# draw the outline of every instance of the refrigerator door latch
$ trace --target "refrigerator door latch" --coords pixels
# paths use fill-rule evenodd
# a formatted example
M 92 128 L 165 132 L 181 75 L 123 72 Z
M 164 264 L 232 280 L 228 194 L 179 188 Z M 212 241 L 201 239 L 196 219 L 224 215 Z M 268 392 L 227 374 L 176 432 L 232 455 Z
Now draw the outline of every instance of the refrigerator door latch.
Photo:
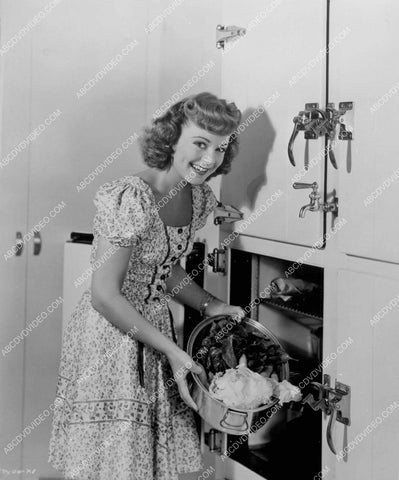
M 314 411 L 321 410 L 327 415 L 330 416 L 326 432 L 327 442 L 330 449 L 334 454 L 337 454 L 334 444 L 333 437 L 333 428 L 336 421 L 345 425 L 349 426 L 351 422 L 350 415 L 350 405 L 351 391 L 350 386 L 344 384 L 336 380 L 334 389 L 330 386 L 331 382 L 329 375 L 325 374 L 323 384 L 316 382 L 311 382 L 311 385 L 317 390 L 318 394 L 316 399 L 313 393 L 309 393 L 302 401 L 303 404 L 308 404 Z
M 214 212 L 214 224 L 219 225 L 224 222 L 226 223 L 230 223 L 238 221 L 243 218 L 243 213 L 233 206 L 229 205 L 224 205 L 219 202 Z

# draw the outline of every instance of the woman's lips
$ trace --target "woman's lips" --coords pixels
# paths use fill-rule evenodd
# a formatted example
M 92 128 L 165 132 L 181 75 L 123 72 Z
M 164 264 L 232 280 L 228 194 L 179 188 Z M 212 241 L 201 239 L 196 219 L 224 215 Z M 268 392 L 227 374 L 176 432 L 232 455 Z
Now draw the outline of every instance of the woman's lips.
M 206 169 L 200 165 L 196 164 L 190 164 L 191 166 L 197 174 L 202 175 L 206 174 L 207 173 L 209 169 Z

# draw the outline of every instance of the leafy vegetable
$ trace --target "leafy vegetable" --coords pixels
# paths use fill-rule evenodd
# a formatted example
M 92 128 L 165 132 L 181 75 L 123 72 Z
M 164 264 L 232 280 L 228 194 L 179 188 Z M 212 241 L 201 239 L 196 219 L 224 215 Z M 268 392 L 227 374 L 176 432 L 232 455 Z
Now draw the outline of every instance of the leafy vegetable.
M 260 374 L 264 377 L 270 377 L 273 373 L 278 375 L 278 379 L 282 377 L 282 367 L 287 361 L 289 357 L 280 346 L 276 345 L 272 339 L 265 337 L 262 333 L 258 332 L 248 325 L 240 323 L 231 327 L 231 318 L 228 316 L 217 321 L 214 321 L 207 336 L 202 340 L 201 348 L 206 347 L 208 353 L 199 359 L 208 375 L 210 382 L 215 374 L 224 372 L 228 369 L 235 368 L 238 364 L 243 355 L 245 355 L 245 365 L 252 371 Z

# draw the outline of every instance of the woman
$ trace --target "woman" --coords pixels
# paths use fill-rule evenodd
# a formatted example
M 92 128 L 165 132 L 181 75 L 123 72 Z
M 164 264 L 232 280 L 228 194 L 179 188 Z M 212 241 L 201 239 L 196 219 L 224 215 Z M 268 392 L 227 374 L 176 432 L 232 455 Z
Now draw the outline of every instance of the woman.
M 231 134 L 238 126 L 242 115 L 233 103 L 229 104 L 209 93 L 201 93 L 178 102 L 148 128 L 141 140 L 142 153 L 148 169 L 103 185 L 93 198 L 97 209 L 93 224 L 94 238 L 91 256 L 93 271 L 91 288 L 85 291 L 71 318 L 64 338 L 50 448 L 50 462 L 68 478 L 102 480 L 176 480 L 178 473 L 194 472 L 203 468 L 192 409 L 198 409 L 188 392 L 186 376 L 189 371 L 201 374 L 201 367 L 177 346 L 172 318 L 167 303 L 168 294 L 184 304 L 197 309 L 208 316 L 225 313 L 241 317 L 245 315 L 241 307 L 224 304 L 193 282 L 182 282 L 187 274 L 179 264 L 180 258 L 192 250 L 195 232 L 202 227 L 218 202 L 205 180 L 228 171 L 237 149 L 237 136 Z

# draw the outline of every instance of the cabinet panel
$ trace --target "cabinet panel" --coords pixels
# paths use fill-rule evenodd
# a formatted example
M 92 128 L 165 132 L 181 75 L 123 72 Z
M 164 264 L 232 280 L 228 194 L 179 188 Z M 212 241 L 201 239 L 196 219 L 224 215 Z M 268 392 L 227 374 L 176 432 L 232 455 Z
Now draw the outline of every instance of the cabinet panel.
M 340 248 L 343 252 L 376 259 L 399 262 L 399 223 L 390 218 L 392 213 L 399 204 L 399 174 L 397 158 L 397 112 L 399 108 L 399 64 L 395 60 L 399 54 L 399 45 L 397 41 L 397 26 L 399 19 L 399 5 L 392 1 L 368 2 L 366 9 L 360 0 L 349 2 L 338 0 L 331 4 L 331 39 L 348 27 L 351 32 L 331 50 L 330 73 L 330 102 L 354 101 L 354 120 L 349 120 L 349 124 L 353 123 L 353 142 L 339 141 L 336 152 L 339 169 L 338 193 L 340 204 L 340 214 L 349 221 L 340 234 Z
M 248 3 L 235 1 L 224 2 L 223 25 L 236 25 L 247 29 L 247 34 L 220 52 L 222 59 L 222 95 L 235 103 L 244 112 L 240 136 L 240 153 L 233 165 L 232 172 L 223 178 L 221 199 L 224 203 L 231 204 L 243 211 L 245 219 L 264 204 L 268 209 L 243 230 L 242 234 L 310 246 L 323 235 L 323 214 L 319 212 L 307 212 L 305 218 L 299 218 L 300 207 L 309 203 L 309 190 L 293 190 L 292 185 L 293 181 L 310 182 L 317 181 L 322 194 L 324 160 L 323 153 L 324 139 L 305 141 L 303 132 L 299 133 L 294 149 L 296 168 L 291 165 L 288 158 L 287 147 L 293 128 L 293 118 L 310 102 L 324 103 L 325 99 L 325 57 L 324 53 L 326 20 L 326 3 L 315 0 L 299 3 L 293 0 L 265 2 L 259 0 Z M 313 165 L 307 172 L 303 169 L 305 158 Z
M 27 233 L 28 174 L 29 148 L 25 141 L 31 130 L 30 121 L 30 46 L 25 37 L 7 51 L 3 49 L 7 43 L 33 15 L 34 7 L 28 4 L 22 12 L 20 6 L 9 1 L 7 7 L 3 1 L 0 6 L 1 24 L 0 89 L 1 154 L 0 161 L 0 333 L 1 344 L 0 371 L 0 441 L 2 446 L 0 454 L 0 468 L 11 471 L 21 469 L 21 455 L 22 447 L 21 438 L 14 440 L 20 434 L 23 428 L 22 420 L 23 400 L 24 336 L 22 332 L 25 327 L 26 271 L 29 244 L 25 243 L 20 256 L 15 256 L 12 251 L 8 253 L 15 245 L 17 231 L 24 237 Z M 18 15 L 8 16 L 9 10 L 18 11 Z M 13 447 L 8 446 L 14 439 Z
M 93 196 L 100 185 L 113 179 L 139 171 L 143 168 L 137 142 L 123 145 L 126 140 L 145 125 L 146 107 L 146 49 L 147 35 L 144 30 L 147 20 L 146 8 L 136 2 L 125 1 L 117 3 L 88 1 L 83 4 L 71 1 L 60 3 L 45 20 L 32 31 L 29 38 L 32 46 L 31 95 L 32 125 L 37 126 L 52 112 L 59 109 L 62 113 L 35 141 L 30 150 L 29 195 L 29 228 L 33 228 L 45 217 L 49 218 L 40 230 L 42 249 L 39 255 L 34 256 L 32 241 L 28 246 L 27 296 L 26 319 L 27 325 L 49 307 L 62 293 L 63 257 L 64 244 L 71 231 L 91 232 L 94 211 Z M 25 339 L 26 353 L 24 407 L 23 421 L 26 426 L 54 401 L 61 347 L 62 317 L 61 304 Z M 55 472 L 47 462 L 51 420 L 48 416 L 24 441 L 24 468 L 35 467 L 41 476 L 55 476 Z M 85 84 L 92 85 L 80 98 L 76 94 Z M 105 68 L 105 74 L 98 76 L 98 81 L 87 83 Z M 137 40 L 137 45 L 131 50 L 124 50 L 127 45 Z M 114 159 L 106 160 L 114 151 L 118 153 Z M 82 264 L 80 274 L 87 268 Z
M 399 280 L 380 277 L 343 270 L 338 273 L 338 308 L 337 339 L 338 343 L 350 337 L 354 340 L 351 346 L 338 355 L 336 362 L 337 379 L 342 382 L 351 386 L 351 426 L 347 428 L 347 439 L 349 451 L 347 461 L 336 461 L 336 479 L 347 480 L 354 478 L 388 480 L 396 478 L 398 471 L 397 453 L 390 447 L 396 444 L 399 415 L 399 378 L 397 374 L 399 363 L 397 340 L 399 333 L 399 324 L 397 320 L 397 310 L 399 287 Z M 335 434 L 337 453 L 345 447 L 343 440 L 345 434 L 343 425 L 337 424 Z

